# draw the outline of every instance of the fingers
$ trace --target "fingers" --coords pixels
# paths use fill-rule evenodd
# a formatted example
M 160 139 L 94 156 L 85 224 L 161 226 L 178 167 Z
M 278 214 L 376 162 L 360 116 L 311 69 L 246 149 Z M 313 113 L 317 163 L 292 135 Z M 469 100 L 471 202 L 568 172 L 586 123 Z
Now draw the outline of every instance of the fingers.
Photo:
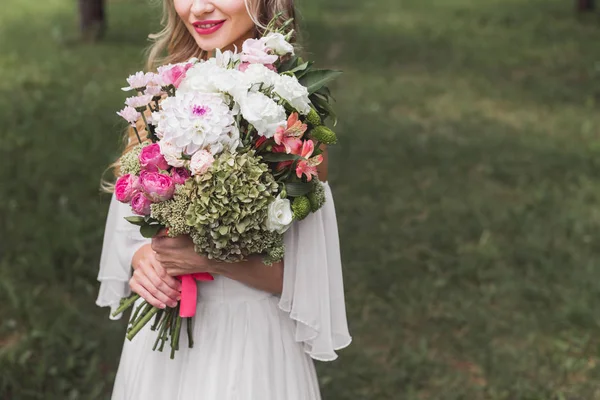
M 181 283 L 176 279 L 168 275 L 166 269 L 156 260 L 151 260 L 151 265 L 154 270 L 155 274 L 148 274 L 149 277 L 154 285 L 161 291 L 171 298 L 176 299 L 181 289 Z
M 129 282 L 130 287 L 132 291 L 138 294 L 151 305 L 158 308 L 164 309 L 167 306 L 161 302 L 153 296 L 143 287 L 139 284 L 136 277 L 132 277 Z
M 175 307 L 177 303 L 177 299 L 178 293 L 172 289 L 168 288 L 169 292 L 174 294 L 172 297 L 156 285 L 167 288 L 168 286 L 163 283 L 161 286 L 162 280 L 159 279 L 154 270 L 150 265 L 144 264 L 142 268 L 135 270 L 133 275 L 139 285 L 141 285 L 145 290 L 151 294 L 154 299 L 158 300 L 161 304 L 165 304 L 171 307 Z

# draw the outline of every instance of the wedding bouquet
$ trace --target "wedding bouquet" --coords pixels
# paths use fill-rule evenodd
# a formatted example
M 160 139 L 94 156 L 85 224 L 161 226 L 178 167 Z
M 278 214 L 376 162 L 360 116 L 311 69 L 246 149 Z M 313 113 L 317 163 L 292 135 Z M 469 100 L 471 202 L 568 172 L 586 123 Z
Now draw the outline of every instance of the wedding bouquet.
M 118 113 L 135 129 L 139 144 L 120 158 L 121 174 L 115 185 L 115 197 L 121 202 L 130 204 L 134 215 L 127 221 L 140 226 L 143 237 L 152 237 L 165 227 L 169 236 L 190 235 L 198 253 L 223 262 L 238 262 L 253 254 L 262 254 L 265 265 L 282 260 L 284 255 L 283 235 L 293 222 L 300 220 L 321 207 L 325 200 L 323 187 L 317 177 L 317 167 L 323 160 L 321 144 L 336 144 L 336 134 L 322 123 L 329 117 L 337 121 L 330 104 L 332 99 L 327 83 L 339 75 L 337 71 L 314 69 L 313 64 L 295 55 L 293 46 L 289 42 L 292 32 L 284 33 L 289 22 L 277 30 L 271 23 L 263 37 L 244 41 L 241 51 L 216 51 L 214 56 L 205 60 L 191 59 L 184 63 L 162 66 L 155 72 L 139 72 L 129 77 L 126 91 L 135 90 L 137 94 L 127 99 L 125 108 Z M 181 275 L 182 285 L 181 300 L 175 308 L 158 309 L 143 301 L 134 311 L 127 333 L 129 341 L 155 316 L 151 330 L 159 330 L 154 349 L 162 351 L 166 341 L 170 339 L 172 359 L 178 347 L 183 318 L 187 323 L 189 346 L 193 346 L 191 327 L 196 305 L 196 280 L 212 280 L 210 274 Z M 142 142 L 135 123 L 142 118 L 150 141 Z M 139 294 L 124 300 L 113 315 L 117 315 L 133 305 Z

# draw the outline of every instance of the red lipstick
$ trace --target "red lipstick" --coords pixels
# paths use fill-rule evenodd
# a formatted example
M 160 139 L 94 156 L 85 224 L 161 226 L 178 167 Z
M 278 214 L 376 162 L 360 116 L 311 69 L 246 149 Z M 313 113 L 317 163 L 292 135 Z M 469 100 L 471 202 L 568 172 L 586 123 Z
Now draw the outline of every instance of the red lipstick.
M 206 35 L 211 34 L 215 32 L 221 28 L 225 22 L 225 20 L 206 20 L 204 21 L 197 21 L 192 24 L 198 34 L 202 35 Z

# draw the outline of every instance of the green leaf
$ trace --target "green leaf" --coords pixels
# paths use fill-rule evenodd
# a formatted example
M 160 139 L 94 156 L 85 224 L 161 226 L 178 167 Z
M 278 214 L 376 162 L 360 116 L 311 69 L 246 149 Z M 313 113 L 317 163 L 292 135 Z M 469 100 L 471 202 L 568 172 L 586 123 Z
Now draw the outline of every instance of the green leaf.
M 290 59 L 280 65 L 278 69 L 279 72 L 285 72 L 290 70 L 294 68 L 298 65 L 299 58 L 296 56 L 292 56 Z
M 319 111 L 325 114 L 333 119 L 333 125 L 336 126 L 338 120 L 337 115 L 329 102 L 321 96 L 317 95 L 314 95 L 310 97 L 311 102 L 316 106 Z
M 151 238 L 155 236 L 163 226 L 159 224 L 156 224 L 152 225 L 145 225 L 141 226 L 140 231 L 141 235 L 146 238 Z
M 288 196 L 293 197 L 297 197 L 302 196 L 309 193 L 313 190 L 314 186 L 313 182 L 292 182 L 290 183 L 286 183 L 285 186 Z
M 268 153 L 260 156 L 265 160 L 263 161 L 271 162 L 275 162 L 288 161 L 301 159 L 302 157 L 299 156 L 294 154 L 278 153 Z
M 299 65 L 288 72 L 290 72 L 294 74 L 297 79 L 300 79 L 311 71 L 311 66 L 312 66 L 314 62 L 310 61 L 304 63 Z
M 145 217 L 141 216 L 128 216 L 130 217 L 125 217 L 126 220 L 131 223 L 138 226 L 144 226 L 142 225 L 146 224 Z
M 327 83 L 335 79 L 341 75 L 342 71 L 326 70 L 313 70 L 308 72 L 299 80 L 302 85 L 307 87 L 309 94 L 314 93 L 323 87 Z

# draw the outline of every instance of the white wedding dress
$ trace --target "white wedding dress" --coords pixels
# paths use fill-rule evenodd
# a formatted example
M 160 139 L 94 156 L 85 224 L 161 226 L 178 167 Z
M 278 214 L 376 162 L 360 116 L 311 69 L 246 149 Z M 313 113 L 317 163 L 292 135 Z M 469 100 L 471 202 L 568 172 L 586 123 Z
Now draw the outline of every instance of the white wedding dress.
M 210 282 L 198 282 L 198 306 L 193 329 L 194 347 L 188 349 L 186 328 L 181 330 L 180 349 L 171 361 L 168 343 L 163 352 L 152 351 L 157 332 L 151 331 L 149 323 L 132 341 L 125 340 L 112 395 L 114 400 L 320 400 L 319 386 L 312 359 L 330 361 L 337 358 L 335 351 L 348 346 L 351 340 L 347 326 L 337 224 L 330 186 L 325 182 L 326 202 L 322 209 L 293 225 L 285 234 L 284 282 L 282 296 L 275 296 L 221 276 Z M 101 283 L 97 304 L 117 309 L 121 298 L 129 295 L 130 263 L 135 250 L 151 241 L 139 235 L 139 228 L 123 219 L 131 214 L 130 207 L 116 201 L 113 194 L 107 219 L 98 279 Z

